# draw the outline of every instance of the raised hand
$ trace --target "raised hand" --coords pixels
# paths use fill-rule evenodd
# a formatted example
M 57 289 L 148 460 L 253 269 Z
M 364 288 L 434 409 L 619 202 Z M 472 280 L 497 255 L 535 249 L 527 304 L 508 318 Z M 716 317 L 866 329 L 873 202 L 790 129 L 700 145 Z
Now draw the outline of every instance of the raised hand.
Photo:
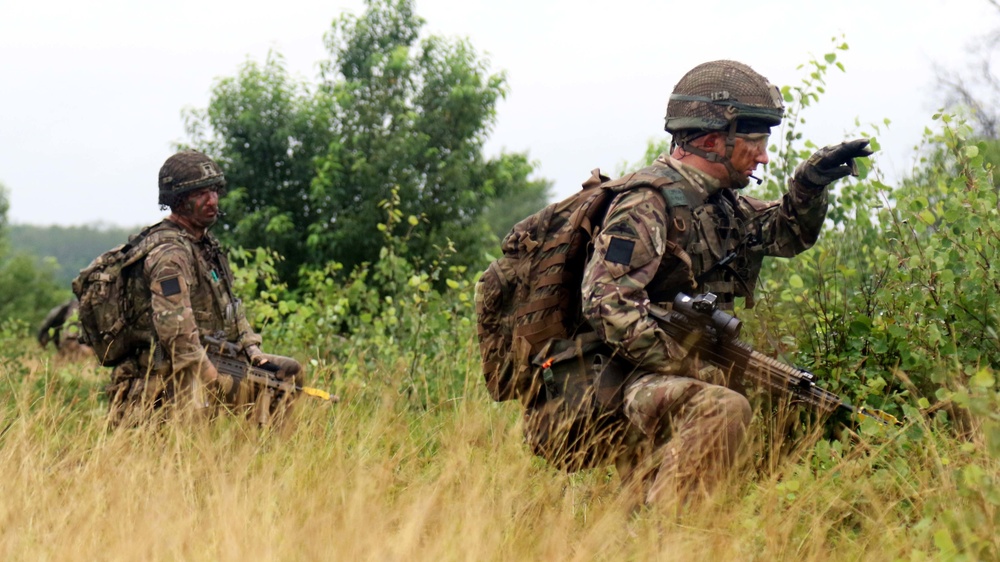
M 870 156 L 874 152 L 869 146 L 869 139 L 855 139 L 819 149 L 808 159 L 797 166 L 793 175 L 793 180 L 806 187 L 817 189 L 823 188 L 831 183 L 848 175 L 857 175 L 857 170 L 854 158 Z

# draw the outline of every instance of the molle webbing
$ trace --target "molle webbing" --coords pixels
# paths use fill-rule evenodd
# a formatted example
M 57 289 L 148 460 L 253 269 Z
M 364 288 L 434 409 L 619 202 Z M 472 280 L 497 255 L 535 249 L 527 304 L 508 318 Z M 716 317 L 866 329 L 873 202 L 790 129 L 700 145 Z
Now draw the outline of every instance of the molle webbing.
M 513 334 L 515 339 L 523 338 L 529 346 L 530 354 L 534 356 L 550 338 L 564 335 L 576 327 L 568 325 L 575 321 L 577 304 L 574 298 L 580 288 L 571 288 L 572 284 L 580 278 L 578 270 L 582 263 L 581 249 L 585 248 L 592 235 L 595 215 L 603 213 L 611 194 L 597 183 L 584 188 L 579 199 L 565 205 L 550 206 L 541 214 L 533 239 L 535 245 L 540 244 L 535 255 L 531 257 L 527 277 L 529 290 L 523 303 L 518 306 L 515 317 Z M 535 246 L 524 248 L 530 253 Z M 576 267 L 569 268 L 571 260 Z
M 565 214 L 574 205 L 550 206 L 542 213 L 535 232 L 534 241 L 541 241 L 540 253 L 532 261 L 529 284 L 532 288 L 526 301 L 518 307 L 515 319 L 514 337 L 526 339 L 533 356 L 551 338 L 571 334 L 577 328 L 579 301 L 578 289 L 582 278 L 582 270 L 586 247 L 592 239 L 596 225 L 601 223 L 611 198 L 618 193 L 641 187 L 650 187 L 661 190 L 674 183 L 677 179 L 637 172 L 612 180 L 599 183 L 593 180 L 601 176 L 594 172 L 583 191 L 601 187 L 585 199 L 564 219 Z

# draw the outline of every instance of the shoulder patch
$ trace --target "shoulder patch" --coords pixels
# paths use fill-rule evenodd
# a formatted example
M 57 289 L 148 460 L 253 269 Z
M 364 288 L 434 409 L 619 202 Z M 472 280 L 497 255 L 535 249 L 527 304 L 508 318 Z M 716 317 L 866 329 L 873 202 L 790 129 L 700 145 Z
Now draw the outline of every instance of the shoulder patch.
M 606 260 L 621 265 L 628 265 L 631 261 L 632 255 L 635 245 L 635 241 L 616 237 L 612 237 L 607 249 L 605 257 Z
M 160 285 L 164 297 L 172 296 L 180 293 L 181 291 L 180 283 L 178 277 L 172 277 L 161 281 Z

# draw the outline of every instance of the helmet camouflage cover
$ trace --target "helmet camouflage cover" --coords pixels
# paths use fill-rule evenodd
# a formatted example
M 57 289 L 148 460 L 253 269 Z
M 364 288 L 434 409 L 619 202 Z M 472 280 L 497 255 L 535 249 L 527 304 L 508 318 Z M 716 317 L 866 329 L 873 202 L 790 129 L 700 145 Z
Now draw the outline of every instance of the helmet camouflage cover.
M 734 121 L 755 122 L 768 127 L 778 125 L 782 120 L 784 108 L 779 90 L 764 77 L 743 63 L 727 60 L 705 62 L 693 68 L 677 83 L 669 99 L 665 120 L 665 130 L 673 134 L 686 130 L 719 131 L 728 129 Z
M 200 152 L 188 150 L 179 152 L 169 157 L 162 166 L 159 172 L 159 201 L 160 205 L 174 206 L 183 194 L 209 186 L 217 186 L 220 190 L 224 188 L 226 184 L 224 175 L 218 165 L 208 156 Z

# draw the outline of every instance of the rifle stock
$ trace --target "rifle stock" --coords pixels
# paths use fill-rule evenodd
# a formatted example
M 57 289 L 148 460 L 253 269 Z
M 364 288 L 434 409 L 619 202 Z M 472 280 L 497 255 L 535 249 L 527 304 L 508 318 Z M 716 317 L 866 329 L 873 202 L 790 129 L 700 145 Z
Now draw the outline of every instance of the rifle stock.
M 884 425 L 902 425 L 892 416 L 884 412 L 853 406 L 836 394 L 817 386 L 815 375 L 805 370 L 782 362 L 753 350 L 750 346 L 738 339 L 742 324 L 739 320 L 717 308 L 714 294 L 710 293 L 693 297 L 680 293 L 676 297 L 671 310 L 654 304 L 649 305 L 649 314 L 658 320 L 663 331 L 701 359 L 720 368 L 737 389 L 748 381 L 771 394 L 790 396 L 793 400 L 807 404 L 825 414 L 831 414 L 840 409 L 860 419 L 870 417 Z
M 238 380 L 244 379 L 274 390 L 292 394 L 299 392 L 328 401 L 337 402 L 340 398 L 320 389 L 296 385 L 292 382 L 278 379 L 276 375 L 276 370 L 269 369 L 270 364 L 255 366 L 245 359 L 241 347 L 233 343 L 214 337 L 207 336 L 202 338 L 202 342 L 206 350 L 207 357 L 220 373 L 228 375 Z

